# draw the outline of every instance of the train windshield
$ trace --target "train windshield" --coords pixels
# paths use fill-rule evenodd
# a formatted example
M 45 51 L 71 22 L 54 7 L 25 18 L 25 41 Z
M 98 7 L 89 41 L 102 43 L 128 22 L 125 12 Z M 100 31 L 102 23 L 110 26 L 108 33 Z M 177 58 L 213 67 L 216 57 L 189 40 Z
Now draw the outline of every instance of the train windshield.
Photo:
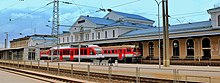
M 101 54 L 102 53 L 102 49 L 98 47 L 96 47 L 94 48 L 97 54 Z

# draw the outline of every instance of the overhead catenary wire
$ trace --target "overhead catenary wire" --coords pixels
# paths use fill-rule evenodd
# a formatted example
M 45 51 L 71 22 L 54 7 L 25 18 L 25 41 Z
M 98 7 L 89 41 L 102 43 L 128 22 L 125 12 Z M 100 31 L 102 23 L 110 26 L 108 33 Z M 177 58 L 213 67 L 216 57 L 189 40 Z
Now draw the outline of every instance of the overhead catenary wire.
M 10 8 L 11 7 L 12 7 L 18 4 L 18 2 L 17 2 L 13 4 L 12 4 L 7 7 L 4 8 L 0 10 L 0 12 L 4 11 Z
M 73 4 L 75 4 L 80 11 L 85 15 L 85 12 L 79 7 L 80 6 L 76 4 L 74 0 L 72 0 Z
M 109 8 L 114 8 L 126 5 L 131 4 L 142 0 L 136 0 L 134 1 L 133 1 L 125 3 L 111 7 Z
M 185 13 L 179 14 L 175 14 L 171 16 L 184 16 L 193 14 L 197 14 L 206 13 L 208 11 L 198 11 L 196 12 Z
M 0 27 L 8 24 L 12 22 L 11 21 L 19 20 L 20 19 L 24 17 L 25 15 L 21 16 L 20 16 L 14 19 L 9 19 L 9 21 L 5 23 L 1 24 L 0 23 Z M 32 14 L 37 13 L 35 12 L 46 7 L 47 6 L 49 5 L 45 5 L 45 6 L 40 7 L 28 13 L 28 14 Z

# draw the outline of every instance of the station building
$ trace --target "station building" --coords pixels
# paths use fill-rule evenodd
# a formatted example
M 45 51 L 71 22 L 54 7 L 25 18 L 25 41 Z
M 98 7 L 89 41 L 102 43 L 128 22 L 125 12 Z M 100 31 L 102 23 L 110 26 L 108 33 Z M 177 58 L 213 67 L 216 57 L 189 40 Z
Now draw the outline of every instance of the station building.
M 8 48 L 0 49 L 0 59 L 11 60 L 39 60 L 40 58 L 40 50 L 48 49 L 54 45 L 56 44 L 57 38 L 53 37 L 55 36 L 48 35 L 44 35 L 34 34 L 34 35 L 22 37 L 23 38 L 14 39 L 10 41 L 10 48 Z
M 77 20 L 68 31 L 64 33 L 59 36 L 59 44 L 76 44 L 80 43 L 89 44 L 96 44 L 102 46 L 107 46 L 118 45 L 129 44 L 138 45 L 142 51 L 141 52 L 143 59 L 158 59 L 159 53 L 159 43 L 160 45 L 161 55 L 163 55 L 162 31 L 162 27 L 157 27 L 153 26 L 155 21 L 149 19 L 139 15 L 120 12 L 112 10 L 107 10 L 110 12 L 102 18 L 98 17 L 80 16 Z M 206 11 L 212 16 L 205 21 L 196 22 L 183 24 L 173 25 L 169 26 L 170 50 L 169 54 L 171 59 L 220 59 L 220 9 L 219 7 L 213 8 Z M 159 38 L 159 33 L 161 34 L 161 43 L 158 42 Z M 160 28 L 160 32 L 158 32 L 158 28 Z

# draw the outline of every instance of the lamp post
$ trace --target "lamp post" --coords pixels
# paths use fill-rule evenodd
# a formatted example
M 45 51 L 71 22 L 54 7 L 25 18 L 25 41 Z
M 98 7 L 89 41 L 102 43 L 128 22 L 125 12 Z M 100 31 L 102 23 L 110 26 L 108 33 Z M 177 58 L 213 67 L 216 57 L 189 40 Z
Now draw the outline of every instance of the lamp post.
M 51 58 L 51 63 L 53 60 L 53 56 L 54 50 L 53 46 L 52 46 L 50 60 Z M 52 27 L 48 25 L 44 25 L 47 27 L 52 28 Z M 60 40 L 56 41 L 59 42 L 59 41 Z M 49 20 L 48 22 L 50 22 Z M 57 48 L 58 50 L 58 47 Z M 57 52 L 57 54 L 58 54 L 58 53 Z
M 161 69 L 161 61 L 160 48 L 161 47 L 160 44 L 160 15 L 159 17 L 160 10 L 159 12 L 160 7 L 159 9 L 160 3 L 163 1 L 157 2 L 159 1 L 155 0 L 156 3 L 158 8 L 158 16 L 157 14 L 158 18 L 158 42 L 159 56 L 159 69 Z
M 5 48 L 8 48 L 8 32 L 5 32 L 6 36 L 5 43 Z

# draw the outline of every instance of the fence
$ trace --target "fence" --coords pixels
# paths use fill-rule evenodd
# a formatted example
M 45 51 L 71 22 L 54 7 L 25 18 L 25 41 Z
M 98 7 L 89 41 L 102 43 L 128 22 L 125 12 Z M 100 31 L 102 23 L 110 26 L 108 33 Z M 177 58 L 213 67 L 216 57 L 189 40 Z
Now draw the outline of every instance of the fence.
M 132 81 L 138 83 L 143 82 L 147 80 L 151 80 L 153 81 L 157 80 L 177 83 L 180 82 L 186 82 L 184 83 L 191 82 L 201 82 L 214 83 L 218 83 L 220 80 L 220 71 L 216 71 L 220 69 L 220 68 L 209 68 L 201 70 L 202 69 L 178 69 L 162 68 L 162 69 L 146 67 L 139 67 L 119 66 L 98 65 L 84 64 L 76 64 L 68 63 L 50 62 L 30 61 L 25 61 L 5 60 L 0 60 L 0 65 L 13 67 L 21 69 L 34 70 L 62 76 L 66 76 L 76 78 L 83 78 L 83 80 L 90 80 L 95 81 L 94 79 L 104 80 L 106 82 L 113 82 L 117 80 L 117 82 L 121 80 L 121 81 L 126 82 L 130 82 Z M 198 68 L 200 67 L 196 67 L 194 68 Z M 121 79 L 126 79 L 124 80 Z

